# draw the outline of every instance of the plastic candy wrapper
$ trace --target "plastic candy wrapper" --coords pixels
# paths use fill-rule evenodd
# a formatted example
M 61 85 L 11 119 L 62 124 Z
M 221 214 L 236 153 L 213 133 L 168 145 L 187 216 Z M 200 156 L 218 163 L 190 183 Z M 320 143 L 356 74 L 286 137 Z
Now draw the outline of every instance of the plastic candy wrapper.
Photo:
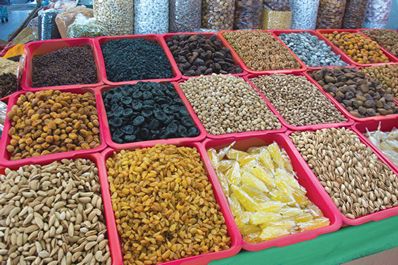
M 290 11 L 290 4 L 289 0 L 264 0 L 264 7 L 266 7 L 269 9 L 276 11 Z
M 218 30 L 233 30 L 234 21 L 235 5 L 235 0 L 202 0 L 202 27 L 204 28 Z
M 263 29 L 289 29 L 291 28 L 292 18 L 292 12 L 290 11 L 276 11 L 266 8 L 265 7 L 263 14 Z
M 335 29 L 337 28 L 341 28 L 342 26 L 344 15 L 346 4 L 346 0 L 320 0 L 320 1 L 317 18 L 317 28 L 323 28 L 321 29 L 331 28 Z
M 388 23 L 388 20 L 391 12 L 392 6 L 392 0 L 368 0 L 367 10 L 366 13 L 364 25 L 365 28 L 385 28 Z
M 319 0 L 292 0 L 290 1 L 292 13 L 292 29 L 315 29 L 316 25 L 318 8 L 319 6 Z
M 3 131 L 4 125 L 4 123 L 6 118 L 7 108 L 7 104 L 1 101 L 0 102 L 0 137 Z
M 38 25 L 38 29 L 39 39 L 41 40 L 45 40 L 61 38 L 55 21 L 56 17 L 59 13 L 59 11 L 55 9 L 49 9 L 44 11 L 40 11 L 38 17 L 39 20 Z
M 235 150 L 233 144 L 219 150 L 209 149 L 208 154 L 212 165 L 215 170 L 227 199 L 237 225 L 246 242 L 256 243 L 329 225 L 329 220 L 323 216 L 319 208 L 306 197 L 306 190 L 298 183 L 289 158 L 285 152 L 275 143 L 261 147 L 252 147 L 245 151 Z
M 386 132 L 380 131 L 380 125 L 379 128 L 375 131 L 369 132 L 368 129 L 366 135 L 373 144 L 397 166 L 398 166 L 398 130 L 394 127 L 392 131 Z
M 198 31 L 201 26 L 201 1 L 195 0 L 170 0 L 170 7 L 169 22 L 170 32 L 193 32 Z
M 135 14 L 134 25 L 134 34 L 158 34 L 167 33 L 169 28 L 169 0 L 135 0 L 134 5 Z
M 352 29 L 361 28 L 363 24 L 368 1 L 366 0 L 347 0 L 345 12 L 343 22 L 343 28 L 347 28 Z
M 134 30 L 134 0 L 93 0 L 93 4 L 94 16 L 97 22 L 107 31 L 109 35 L 124 35 L 133 34 Z
M 68 28 L 67 37 L 69 38 L 90 37 L 94 37 L 107 35 L 105 28 L 100 25 L 96 22 L 95 18 L 88 18 L 81 14 L 78 14 L 75 20 Z
M 57 15 L 55 20 L 59 31 L 62 38 L 67 38 L 67 32 L 68 28 L 75 20 L 77 15 L 80 14 L 88 18 L 93 17 L 93 10 L 82 6 L 79 6 L 64 12 Z
M 235 10 L 234 29 L 260 29 L 262 25 L 263 4 L 263 0 L 236 0 Z

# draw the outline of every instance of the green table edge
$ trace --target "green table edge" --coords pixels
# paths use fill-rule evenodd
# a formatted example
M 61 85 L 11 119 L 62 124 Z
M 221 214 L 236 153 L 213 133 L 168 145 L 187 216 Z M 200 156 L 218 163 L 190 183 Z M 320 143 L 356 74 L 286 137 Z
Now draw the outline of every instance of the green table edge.
M 345 227 L 338 231 L 330 234 L 322 235 L 312 240 L 302 242 L 284 247 L 277 247 L 255 252 L 242 251 L 237 255 L 233 257 L 221 260 L 211 262 L 212 265 L 253 265 L 257 264 L 278 265 L 334 265 L 344 263 L 362 257 L 367 256 L 396 247 L 398 247 L 398 216 L 376 222 L 372 222 L 358 226 Z

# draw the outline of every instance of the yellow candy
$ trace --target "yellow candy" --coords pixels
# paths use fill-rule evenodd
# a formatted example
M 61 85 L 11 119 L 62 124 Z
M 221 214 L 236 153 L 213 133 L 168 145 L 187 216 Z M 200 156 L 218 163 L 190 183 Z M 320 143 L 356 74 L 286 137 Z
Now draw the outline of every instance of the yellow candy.
M 230 149 L 227 154 L 228 159 L 236 160 L 237 161 L 246 157 L 250 155 L 249 154 L 245 152 L 233 149 Z
M 254 200 L 259 203 L 261 203 L 269 201 L 269 199 L 266 193 L 262 191 L 257 188 L 255 188 L 246 184 L 243 184 L 241 187 L 243 191 L 244 191 Z
M 268 240 L 285 236 L 291 234 L 286 229 L 279 227 L 267 227 L 263 229 L 259 237 L 263 240 Z
M 263 148 L 265 149 L 261 151 L 259 155 L 259 161 L 264 168 L 272 172 L 274 171 L 274 167 L 272 159 L 270 154 L 267 149 Z
M 270 213 L 260 212 L 250 213 L 250 223 L 254 225 L 256 225 L 268 223 L 272 223 L 277 221 L 282 220 L 282 216 L 278 213 Z
M 219 161 L 217 169 L 217 171 L 223 172 L 221 173 L 226 174 L 227 171 L 232 167 L 235 162 L 236 161 L 230 160 L 221 160 L 223 161 Z
M 295 216 L 294 218 L 296 222 L 305 223 L 303 222 L 308 222 L 312 220 L 313 220 L 313 216 L 309 213 L 303 213 L 303 214 Z
M 258 211 L 260 212 L 264 212 L 279 213 L 281 210 L 285 205 L 285 204 L 280 202 L 274 201 L 269 201 L 267 202 L 259 203 L 259 207 Z
M 259 179 L 266 184 L 268 188 L 272 188 L 275 187 L 274 179 L 271 172 L 268 172 L 261 167 L 259 166 L 261 165 L 257 164 L 252 166 L 250 165 L 245 166 L 243 169 L 246 170 Z
M 266 185 L 259 179 L 250 173 L 246 171 L 243 171 L 241 175 L 241 179 L 242 183 L 244 183 L 254 188 L 256 188 L 264 192 L 268 192 L 268 189 Z
M 282 155 L 281 151 L 279 147 L 276 143 L 270 144 L 267 148 L 268 151 L 271 156 L 272 159 L 278 167 L 283 168 L 284 168 L 285 164 L 284 160 L 285 160 Z
M 315 229 L 328 226 L 330 223 L 330 222 L 327 218 L 323 217 L 322 217 L 304 223 L 300 223 L 299 226 L 302 231 L 314 230 Z
M 240 167 L 238 162 L 233 162 L 233 163 L 230 169 L 228 170 L 227 171 L 225 175 L 227 178 L 230 184 L 237 185 L 239 185 L 241 181 Z
M 213 167 L 213 168 L 217 168 L 220 160 L 219 159 L 217 153 L 218 152 L 214 149 L 209 149 L 207 152 L 210 160 Z
M 258 207 L 257 203 L 245 192 L 236 186 L 235 185 L 231 185 L 231 189 L 233 193 L 236 197 L 245 210 L 255 212 Z

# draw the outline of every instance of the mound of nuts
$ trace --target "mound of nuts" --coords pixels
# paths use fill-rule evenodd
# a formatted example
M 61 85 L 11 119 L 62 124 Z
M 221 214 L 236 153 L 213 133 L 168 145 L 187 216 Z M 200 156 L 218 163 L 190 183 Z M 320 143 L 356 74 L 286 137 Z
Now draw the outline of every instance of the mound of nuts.
M 276 75 L 262 76 L 252 79 L 253 83 L 262 91 L 288 123 L 297 126 L 330 123 L 338 123 L 346 120 L 330 101 L 311 83 L 304 76 L 288 75 L 282 75 L 278 74 Z
M 365 30 L 362 32 L 375 41 L 389 52 L 396 56 L 398 56 L 398 32 L 394 30 L 380 29 L 372 29 L 368 30 Z
M 96 165 L 88 159 L 77 159 L 75 160 L 63 160 L 44 165 L 28 165 L 15 170 L 6 169 L 4 175 L 0 175 L 0 263 L 13 265 L 36 264 L 56 265 L 61 264 L 111 264 L 111 260 L 107 237 L 107 231 L 104 218 L 102 214 L 103 210 L 100 187 Z
M 213 75 L 209 76 L 204 76 L 190 79 L 180 85 L 182 89 L 205 128 L 208 132 L 214 135 L 218 135 L 228 133 L 277 129 L 281 126 L 276 118 L 259 96 L 244 79 L 226 75 Z
M 11 126 L 8 133 L 11 139 L 7 147 L 11 159 L 14 160 L 43 155 L 54 153 L 95 148 L 100 144 L 98 115 L 97 114 L 95 98 L 93 93 L 87 92 L 83 94 L 79 94 L 54 90 L 44 90 L 40 92 L 21 94 L 18 99 L 16 104 L 12 107 L 8 114 L 11 124 Z
M 324 68 L 324 69 L 310 73 L 311 76 L 331 95 L 340 103 L 344 106 L 344 108 L 354 116 L 359 118 L 394 114 L 398 113 L 397 107 L 394 101 L 394 97 L 391 93 L 389 89 L 386 90 L 381 83 L 374 79 L 367 77 L 364 73 L 352 68 L 340 68 L 330 69 Z
M 374 66 L 363 68 L 360 70 L 365 73 L 372 78 L 377 80 L 384 85 L 384 87 L 387 91 L 391 90 L 391 92 L 394 96 L 394 97 L 398 98 L 398 65 L 384 65 L 380 66 Z
M 177 147 L 173 145 L 158 145 L 150 148 L 138 149 L 132 151 L 122 150 L 107 159 L 106 163 L 110 185 L 113 209 L 115 213 L 117 227 L 122 243 L 123 256 L 125 264 L 154 264 L 217 251 L 228 249 L 231 242 L 223 216 L 213 194 L 212 186 L 208 179 L 207 173 L 199 154 L 195 148 L 185 147 Z
M 236 31 L 223 33 L 224 38 L 229 42 L 249 69 L 257 71 L 279 70 L 284 69 L 296 69 L 300 68 L 300 65 L 288 49 L 279 42 L 269 33 L 263 31 L 251 30 L 244 30 L 242 31 Z
M 291 135 L 291 138 L 298 149 L 336 205 L 345 216 L 352 219 L 393 207 L 398 205 L 398 179 L 396 174 L 377 158 L 371 149 L 361 142 L 356 134 L 351 130 L 342 128 L 338 129 L 324 129 L 313 132 L 298 132 Z
M 324 36 L 341 49 L 345 53 L 356 62 L 361 64 L 384 63 L 389 62 L 388 58 L 383 52 L 378 44 L 374 41 L 358 33 L 340 32 L 334 32 L 329 34 L 324 34 Z

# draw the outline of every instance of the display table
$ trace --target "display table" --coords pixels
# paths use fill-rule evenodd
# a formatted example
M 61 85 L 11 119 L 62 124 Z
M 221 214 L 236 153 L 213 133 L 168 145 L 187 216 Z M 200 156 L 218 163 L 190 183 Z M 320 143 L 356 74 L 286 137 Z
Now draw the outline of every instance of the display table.
M 341 230 L 330 234 L 322 235 L 313 240 L 303 242 L 285 247 L 268 249 L 257 252 L 241 252 L 235 257 L 217 261 L 210 263 L 213 265 L 242 265 L 267 264 L 274 265 L 278 264 L 289 265 L 298 264 L 315 265 L 334 265 L 346 262 L 362 257 L 367 256 L 396 247 L 398 247 L 398 231 L 396 228 L 398 225 L 398 217 L 393 217 L 381 221 L 368 223 L 360 226 L 342 228 Z

